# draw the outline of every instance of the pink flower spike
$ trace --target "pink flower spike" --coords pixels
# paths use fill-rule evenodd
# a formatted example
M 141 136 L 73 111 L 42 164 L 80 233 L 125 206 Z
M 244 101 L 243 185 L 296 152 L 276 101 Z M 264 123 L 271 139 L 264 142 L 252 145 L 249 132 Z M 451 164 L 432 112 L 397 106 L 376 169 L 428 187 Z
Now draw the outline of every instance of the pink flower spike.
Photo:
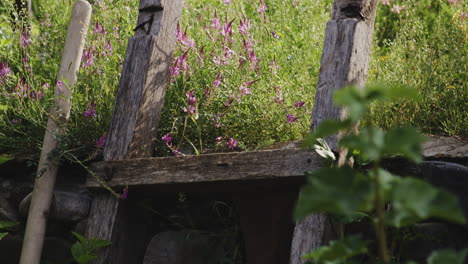
M 218 74 L 215 78 L 215 80 L 213 82 L 213 88 L 216 89 L 218 88 L 222 81 L 222 74 Z
M 287 123 L 292 123 L 297 121 L 298 119 L 299 118 L 291 114 L 287 114 L 286 119 L 287 119 Z
M 164 145 L 169 145 L 172 140 L 172 137 L 170 133 L 166 134 L 161 138 L 164 142 L 166 144 Z
M 403 7 L 398 5 L 394 5 L 391 9 L 390 11 L 393 13 L 398 14 L 402 13 L 400 12 L 405 8 Z
M 244 15 L 244 18 L 240 21 L 239 30 L 239 34 L 246 36 L 250 35 L 249 34 L 249 30 L 251 29 L 251 23 L 249 19 L 247 19 Z
M 98 149 L 102 149 L 104 147 L 106 140 L 106 134 L 103 134 L 95 143 L 96 148 Z
M 32 42 L 27 33 L 28 32 L 23 32 L 20 34 L 20 38 L 21 46 L 24 48 L 26 48 L 32 44 Z
M 305 103 L 304 101 L 297 101 L 296 103 L 295 101 L 294 107 L 299 108 L 303 107 Z
M 96 116 L 95 106 L 96 106 L 94 102 L 94 100 L 92 100 L 88 105 L 86 111 L 84 112 L 84 116 L 88 118 L 96 117 L 97 115 Z
M 222 2 L 226 5 L 230 4 L 231 2 L 231 0 L 225 0 Z
M 238 146 L 238 142 L 234 139 L 233 138 L 229 138 L 226 142 L 226 146 L 230 149 L 232 150 L 236 147 Z

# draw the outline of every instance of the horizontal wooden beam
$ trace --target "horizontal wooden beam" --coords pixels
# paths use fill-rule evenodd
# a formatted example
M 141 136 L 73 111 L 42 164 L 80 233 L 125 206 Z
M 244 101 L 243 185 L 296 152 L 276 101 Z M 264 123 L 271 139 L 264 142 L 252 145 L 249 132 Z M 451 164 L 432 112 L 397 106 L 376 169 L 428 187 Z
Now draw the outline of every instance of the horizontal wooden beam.
M 255 180 L 265 180 L 289 177 L 302 177 L 305 171 L 311 171 L 325 166 L 325 160 L 314 152 L 295 148 L 290 149 L 281 149 L 246 152 L 217 153 L 194 156 L 149 158 L 115 161 L 105 161 L 94 163 L 91 168 L 97 177 L 106 181 L 109 186 L 113 187 L 126 186 L 142 186 L 167 184 L 211 183 L 215 182 Z M 94 177 L 89 176 L 86 185 L 91 188 L 101 187 Z

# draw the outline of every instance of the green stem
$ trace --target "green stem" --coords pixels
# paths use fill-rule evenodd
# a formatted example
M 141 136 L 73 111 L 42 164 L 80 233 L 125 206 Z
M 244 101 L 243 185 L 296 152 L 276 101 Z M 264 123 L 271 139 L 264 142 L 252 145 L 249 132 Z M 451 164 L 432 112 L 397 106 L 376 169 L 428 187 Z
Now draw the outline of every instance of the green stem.
M 385 205 L 383 200 L 382 200 L 380 187 L 378 167 L 378 163 L 376 162 L 373 167 L 374 181 L 375 196 L 374 199 L 374 206 L 376 210 L 377 215 L 377 219 L 375 224 L 376 240 L 377 238 L 379 258 L 386 264 L 391 262 L 388 253 L 386 237 L 384 219 L 384 207 Z

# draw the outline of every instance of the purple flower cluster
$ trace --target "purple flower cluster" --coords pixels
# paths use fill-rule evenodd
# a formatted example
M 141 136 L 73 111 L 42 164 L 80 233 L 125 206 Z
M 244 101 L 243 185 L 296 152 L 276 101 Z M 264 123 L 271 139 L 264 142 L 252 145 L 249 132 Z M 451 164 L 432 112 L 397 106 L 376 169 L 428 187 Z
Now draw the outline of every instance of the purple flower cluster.
M 102 149 L 104 147 L 106 140 L 107 136 L 108 135 L 104 134 L 97 140 L 96 139 L 95 145 L 97 149 Z
M 169 133 L 167 134 L 166 134 L 161 138 L 164 142 L 167 148 L 172 151 L 173 155 L 176 156 L 183 156 L 184 154 L 176 147 L 172 144 L 172 139 L 173 139 L 171 134 Z
M 193 90 L 191 90 L 186 93 L 187 99 L 187 107 L 184 107 L 183 110 L 185 112 L 190 114 L 188 115 L 195 115 L 196 113 L 198 100 L 196 96 L 195 95 Z
M 26 48 L 32 44 L 32 42 L 27 32 L 22 32 L 20 35 L 20 42 L 22 47 L 25 48 Z
M 221 137 L 215 137 L 216 145 L 221 146 L 223 145 L 223 141 L 224 141 L 224 145 L 231 150 L 234 150 L 238 145 L 238 141 L 231 137 L 223 137 L 219 136 Z
M 298 119 L 299 118 L 291 114 L 288 114 L 286 115 L 287 123 L 292 123 L 297 121 Z
M 89 119 L 90 119 L 97 116 L 95 109 L 96 106 L 93 99 L 88 105 L 87 108 L 84 113 L 84 116 L 88 118 Z
M 7 77 L 11 75 L 12 73 L 11 69 L 9 68 L 8 63 L 0 62 L 0 84 L 3 84 Z

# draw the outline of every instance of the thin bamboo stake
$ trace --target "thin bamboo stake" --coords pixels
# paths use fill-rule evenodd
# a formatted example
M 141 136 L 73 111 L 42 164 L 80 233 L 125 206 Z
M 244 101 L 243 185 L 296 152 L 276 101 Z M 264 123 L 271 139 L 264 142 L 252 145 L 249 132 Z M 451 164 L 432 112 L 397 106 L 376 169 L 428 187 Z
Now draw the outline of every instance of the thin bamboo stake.
M 85 39 L 90 22 L 92 7 L 87 1 L 79 0 L 74 5 L 69 26 L 58 77 L 57 88 L 55 94 L 55 105 L 51 108 L 44 139 L 36 178 L 33 191 L 21 256 L 20 264 L 39 264 L 40 262 L 45 234 L 47 221 L 55 183 L 57 171 L 57 164 L 48 157 L 58 145 L 58 140 L 57 136 L 63 135 L 65 126 L 69 117 L 71 105 L 70 99 L 80 65 Z

